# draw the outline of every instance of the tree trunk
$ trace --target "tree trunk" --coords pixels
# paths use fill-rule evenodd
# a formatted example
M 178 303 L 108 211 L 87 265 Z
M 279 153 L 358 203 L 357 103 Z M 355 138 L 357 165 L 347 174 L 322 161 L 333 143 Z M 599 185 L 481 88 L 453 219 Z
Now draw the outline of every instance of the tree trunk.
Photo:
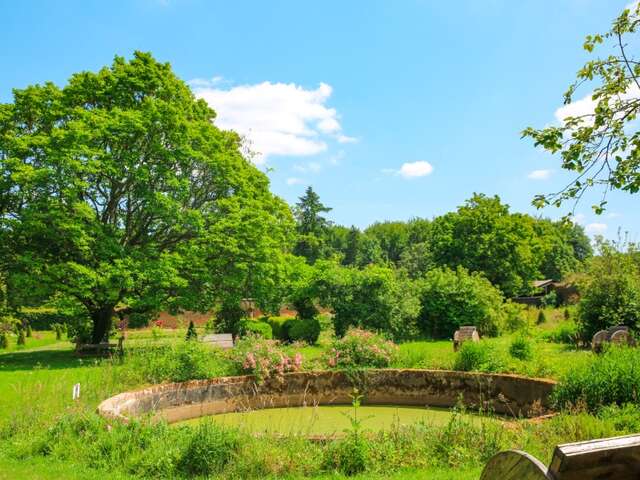
M 92 339 L 92 343 L 95 344 L 100 343 L 104 341 L 108 341 L 108 334 L 111 328 L 113 315 L 114 315 L 114 308 L 111 304 L 107 306 L 103 306 L 95 311 L 91 312 L 91 317 L 93 322 Z

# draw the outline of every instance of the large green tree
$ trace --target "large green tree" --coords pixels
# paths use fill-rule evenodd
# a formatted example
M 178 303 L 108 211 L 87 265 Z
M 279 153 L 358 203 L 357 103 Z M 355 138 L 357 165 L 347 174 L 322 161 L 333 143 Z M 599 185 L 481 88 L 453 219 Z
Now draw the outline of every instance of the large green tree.
M 263 295 L 282 274 L 281 257 L 293 222 L 287 206 L 269 192 L 268 179 L 241 155 L 239 135 L 214 127 L 215 112 L 202 100 L 196 100 L 186 84 L 174 75 L 169 64 L 158 63 L 150 54 L 136 52 L 130 61 L 117 56 L 112 65 L 99 71 L 74 74 L 62 89 L 50 82 L 14 91 L 13 102 L 0 105 L 0 238 L 4 265 L 12 284 L 48 295 L 61 294 L 74 299 L 85 308 L 92 321 L 92 342 L 106 339 L 116 308 L 125 307 L 132 313 L 169 308 L 208 308 L 221 300 Z
M 588 35 L 583 48 L 591 54 L 599 44 L 605 44 L 610 51 L 608 55 L 588 61 L 577 73 L 577 79 L 564 94 L 564 103 L 569 106 L 586 86 L 592 89 L 580 102 L 577 108 L 569 108 L 561 125 L 553 125 L 542 129 L 526 128 L 522 136 L 533 138 L 535 144 L 553 153 L 560 153 L 562 160 L 562 168 L 575 173 L 574 179 L 559 191 L 535 197 L 534 204 L 539 207 L 551 204 L 558 206 L 567 199 L 579 200 L 587 189 L 599 185 L 602 189 L 602 197 L 594 207 L 595 213 L 601 213 L 606 206 L 606 193 L 613 188 L 636 194 L 640 189 L 640 132 L 637 127 L 637 117 L 640 110 L 640 60 L 637 56 L 638 28 L 640 24 L 640 4 L 635 3 L 632 9 L 627 9 L 614 21 L 611 29 L 603 35 Z
M 461 266 L 472 272 L 482 272 L 494 285 L 499 286 L 506 296 L 511 296 L 526 293 L 530 288 L 530 282 L 539 276 L 539 248 L 534 228 L 534 219 L 525 215 L 510 213 L 508 205 L 502 204 L 498 196 L 490 197 L 480 194 L 475 195 L 455 211 L 434 219 L 430 228 L 430 249 L 435 264 L 455 268 Z
M 294 248 L 294 254 L 305 257 L 310 264 L 321 258 L 327 256 L 329 248 L 328 239 L 331 222 L 324 217 L 323 214 L 330 212 L 331 208 L 327 207 L 321 202 L 318 194 L 317 194 L 310 185 L 305 191 L 304 195 L 300 197 L 294 208 L 294 213 L 297 223 L 298 240 Z

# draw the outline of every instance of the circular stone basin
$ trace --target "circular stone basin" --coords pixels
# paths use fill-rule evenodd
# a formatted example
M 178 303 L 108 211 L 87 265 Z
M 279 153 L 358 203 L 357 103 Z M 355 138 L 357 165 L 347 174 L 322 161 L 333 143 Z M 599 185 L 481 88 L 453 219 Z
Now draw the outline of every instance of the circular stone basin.
M 351 428 L 351 419 L 356 418 L 362 422 L 361 427 L 368 431 L 388 430 L 400 426 L 409 426 L 421 423 L 428 426 L 445 426 L 456 412 L 446 408 L 387 405 L 369 405 L 361 406 L 356 409 L 349 405 L 320 405 L 315 406 L 272 408 L 220 414 L 195 418 L 179 422 L 174 425 L 197 425 L 203 422 L 212 422 L 216 424 L 235 427 L 257 434 L 270 434 L 316 436 L 338 436 Z M 498 421 L 497 417 L 490 417 L 465 411 L 465 419 L 473 421 Z
M 348 409 L 356 389 L 362 398 L 362 408 L 393 405 L 392 411 L 401 412 L 398 406 L 413 407 L 424 412 L 425 406 L 447 408 L 464 405 L 468 411 L 487 411 L 502 416 L 530 418 L 551 413 L 549 397 L 555 385 L 555 381 L 529 378 L 515 375 L 433 370 L 401 369 L 372 369 L 353 374 L 336 371 L 304 372 L 290 373 L 261 382 L 250 376 L 227 377 L 159 385 L 132 392 L 125 392 L 103 401 L 98 407 L 98 411 L 103 417 L 127 422 L 133 416 L 148 415 L 173 423 L 206 416 L 225 415 L 267 409 L 289 409 L 306 405 L 337 406 Z M 303 411 L 293 415 L 313 415 L 313 410 Z M 265 410 L 261 415 L 276 415 Z M 304 418 L 297 422 L 304 428 Z

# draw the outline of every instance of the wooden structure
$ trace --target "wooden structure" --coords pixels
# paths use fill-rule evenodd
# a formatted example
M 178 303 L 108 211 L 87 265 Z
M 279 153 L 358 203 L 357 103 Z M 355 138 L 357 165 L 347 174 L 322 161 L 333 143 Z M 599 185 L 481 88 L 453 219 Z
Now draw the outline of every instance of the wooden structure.
M 232 334 L 228 333 L 222 334 L 209 334 L 202 337 L 202 342 L 213 345 L 219 347 L 223 349 L 228 349 L 233 348 L 234 344 Z
M 102 356 L 111 357 L 115 353 L 121 356 L 124 354 L 124 342 L 125 336 L 118 337 L 118 343 L 103 342 L 96 344 L 85 344 L 77 343 L 76 345 L 75 352 L 76 356 Z
M 458 330 L 454 332 L 453 345 L 454 351 L 458 351 L 463 342 L 467 341 L 478 342 L 480 338 L 476 326 L 461 326 Z
M 481 480 L 630 480 L 640 478 L 640 435 L 627 436 L 573 443 L 556 446 L 551 463 L 548 467 L 534 457 L 524 452 L 518 451 L 507 451 L 499 453 L 490 459 L 482 472 Z
M 592 350 L 597 353 L 602 352 L 603 348 L 606 343 L 612 343 L 618 345 L 635 346 L 635 341 L 628 327 L 623 325 L 618 325 L 605 330 L 598 331 L 592 338 Z

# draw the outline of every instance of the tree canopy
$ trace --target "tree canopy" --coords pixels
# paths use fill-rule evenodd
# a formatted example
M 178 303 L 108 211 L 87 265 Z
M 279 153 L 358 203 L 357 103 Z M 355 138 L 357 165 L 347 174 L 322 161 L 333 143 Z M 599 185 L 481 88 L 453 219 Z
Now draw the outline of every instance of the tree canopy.
M 174 75 L 169 64 L 158 63 L 150 54 L 137 52 L 130 61 L 117 56 L 112 65 L 99 71 L 74 74 L 62 89 L 52 83 L 14 90 L 13 103 L 0 104 L 0 241 L 8 285 L 16 292 L 32 292 L 45 297 L 60 293 L 75 300 L 84 307 L 92 320 L 91 341 L 106 339 L 116 307 L 143 312 L 180 308 L 207 309 L 223 297 L 241 298 L 269 290 L 282 268 L 279 261 L 293 223 L 287 204 L 270 194 L 268 178 L 241 156 L 239 135 L 214 127 L 215 112 L 203 100 L 196 100 L 186 84 Z
M 602 198 L 593 208 L 599 214 L 606 208 L 608 190 L 617 189 L 636 194 L 640 189 L 640 133 L 637 128 L 636 121 L 640 106 L 640 60 L 633 55 L 640 19 L 640 4 L 635 3 L 632 10 L 627 9 L 614 21 L 611 29 L 606 34 L 588 35 L 582 47 L 591 54 L 601 44 L 605 44 L 613 50 L 609 55 L 589 61 L 578 71 L 576 80 L 564 94 L 564 104 L 568 105 L 574 102 L 579 89 L 586 84 L 596 84 L 593 89 L 580 103 L 587 108 L 574 110 L 560 125 L 553 125 L 542 129 L 526 128 L 522 136 L 533 138 L 535 144 L 552 153 L 560 153 L 562 160 L 562 168 L 575 173 L 574 179 L 560 191 L 536 196 L 533 203 L 539 207 L 551 204 L 559 206 L 567 199 L 579 200 L 588 188 L 599 185 L 602 189 Z

